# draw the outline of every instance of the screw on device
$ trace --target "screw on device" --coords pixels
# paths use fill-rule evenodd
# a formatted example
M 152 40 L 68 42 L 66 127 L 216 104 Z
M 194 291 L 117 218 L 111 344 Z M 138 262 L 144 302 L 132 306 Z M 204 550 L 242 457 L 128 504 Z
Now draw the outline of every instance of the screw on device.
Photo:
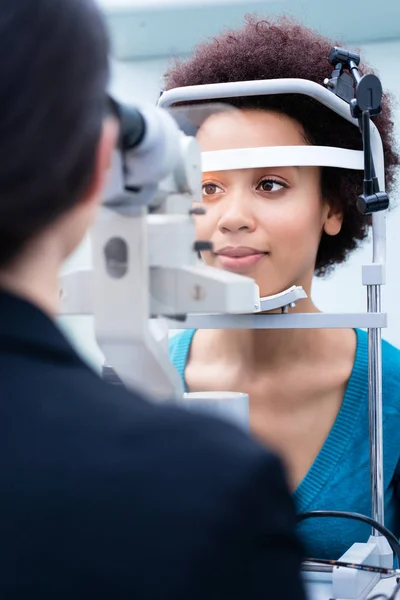
M 213 246 L 212 242 L 206 241 L 196 241 L 193 246 L 194 251 L 199 253 L 205 251 L 211 251 L 213 250 Z
M 190 210 L 189 213 L 190 216 L 196 216 L 205 215 L 206 213 L 206 212 L 205 208 L 201 207 L 195 207 Z

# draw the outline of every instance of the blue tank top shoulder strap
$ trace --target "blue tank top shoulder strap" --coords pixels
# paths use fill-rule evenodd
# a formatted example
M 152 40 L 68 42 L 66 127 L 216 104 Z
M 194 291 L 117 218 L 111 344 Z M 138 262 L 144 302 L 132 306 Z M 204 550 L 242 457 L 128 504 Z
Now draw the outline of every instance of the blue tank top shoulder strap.
M 193 337 L 196 331 L 195 329 L 186 329 L 188 330 L 183 330 L 176 334 L 172 335 L 169 339 L 169 353 L 170 359 L 178 372 L 181 378 L 185 392 L 187 392 L 184 373 Z

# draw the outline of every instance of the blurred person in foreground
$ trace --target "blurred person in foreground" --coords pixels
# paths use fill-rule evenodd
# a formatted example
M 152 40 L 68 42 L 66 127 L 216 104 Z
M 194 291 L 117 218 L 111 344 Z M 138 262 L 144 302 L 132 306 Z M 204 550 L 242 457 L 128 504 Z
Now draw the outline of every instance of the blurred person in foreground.
M 104 383 L 78 356 L 53 322 L 58 308 L 58 274 L 61 265 L 82 240 L 96 214 L 117 131 L 116 123 L 105 114 L 109 51 L 104 23 L 92 0 L 0 0 L 0 156 L 0 363 L 1 397 L 0 440 L 1 470 L 1 542 L 0 597 L 4 600 L 32 597 L 55 600 L 88 598 L 174 600 L 257 598 L 303 599 L 299 575 L 301 556 L 293 531 L 294 513 L 280 461 L 234 427 L 204 416 L 195 416 L 172 407 L 156 407 L 137 395 Z

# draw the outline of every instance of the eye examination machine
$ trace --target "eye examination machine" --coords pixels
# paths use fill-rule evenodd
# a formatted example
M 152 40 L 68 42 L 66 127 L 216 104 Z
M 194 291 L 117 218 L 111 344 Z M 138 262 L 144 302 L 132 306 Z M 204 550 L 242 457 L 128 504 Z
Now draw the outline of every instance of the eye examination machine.
M 313 600 L 343 599 L 356 600 L 378 596 L 393 598 L 398 585 L 400 546 L 395 536 L 385 528 L 383 471 L 381 330 L 387 326 L 387 318 L 381 307 L 381 286 L 385 284 L 385 213 L 390 203 L 384 188 L 384 155 L 380 136 L 371 119 L 381 112 L 382 86 L 376 75 L 364 75 L 359 71 L 360 56 L 340 48 L 333 48 L 329 56 L 332 72 L 331 77 L 320 84 L 301 79 L 284 79 L 213 84 L 172 89 L 162 94 L 157 107 L 137 106 L 127 107 L 110 98 L 110 109 L 120 124 L 120 135 L 99 217 L 91 233 L 93 268 L 65 274 L 60 282 L 63 315 L 93 315 L 97 342 L 106 360 L 126 386 L 142 390 L 156 401 L 180 401 L 183 396 L 182 383 L 168 356 L 168 330 L 173 329 L 229 329 L 360 328 L 368 330 L 368 359 L 371 516 L 339 512 L 332 506 L 323 511 L 299 515 L 299 519 L 318 518 L 359 519 L 371 526 L 371 534 L 367 543 L 355 542 L 338 561 L 307 560 L 302 566 L 308 597 Z M 294 286 L 274 296 L 260 297 L 259 288 L 252 279 L 198 263 L 198 252 L 212 249 L 209 240 L 196 240 L 194 217 L 201 218 L 202 172 L 275 166 L 323 166 L 357 170 L 364 173 L 364 192 L 357 200 L 358 211 L 372 219 L 372 260 L 362 268 L 362 283 L 366 288 L 367 310 L 364 314 L 292 313 L 288 310 L 307 296 L 302 288 Z M 200 125 L 216 111 L 237 110 L 223 102 L 230 98 L 280 94 L 301 94 L 314 99 L 359 129 L 363 150 L 315 146 L 292 146 L 245 148 L 201 153 L 195 137 Z

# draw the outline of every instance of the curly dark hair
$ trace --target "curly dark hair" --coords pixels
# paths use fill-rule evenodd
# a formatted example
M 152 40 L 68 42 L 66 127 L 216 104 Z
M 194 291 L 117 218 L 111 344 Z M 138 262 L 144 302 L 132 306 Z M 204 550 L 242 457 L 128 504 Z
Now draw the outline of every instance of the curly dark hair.
M 254 16 L 248 16 L 242 29 L 226 32 L 208 42 L 199 45 L 192 56 L 186 61 L 176 61 L 167 72 L 165 78 L 165 89 L 188 86 L 237 81 L 286 78 L 303 78 L 322 84 L 323 80 L 331 75 L 332 69 L 327 59 L 331 47 L 341 45 L 294 21 L 285 17 L 274 20 L 259 20 Z M 363 190 L 363 176 L 361 172 L 342 169 L 339 175 L 337 168 L 322 168 L 322 196 L 343 213 L 343 223 L 340 233 L 334 237 L 322 234 L 316 260 L 315 273 L 320 276 L 330 271 L 334 265 L 344 262 L 349 254 L 368 234 L 371 218 L 360 214 L 356 206 L 356 200 Z M 223 101 L 243 109 L 274 110 L 290 116 L 302 125 L 307 141 L 314 145 L 344 147 L 357 150 L 363 149 L 359 129 L 312 98 L 298 95 L 281 95 L 234 98 Z M 385 181 L 388 192 L 393 191 L 396 177 L 396 168 L 400 163 L 394 139 L 389 96 L 385 94 L 382 103 L 382 113 L 373 119 L 381 135 L 385 158 Z M 368 65 L 361 63 L 360 68 L 364 74 L 373 72 Z

